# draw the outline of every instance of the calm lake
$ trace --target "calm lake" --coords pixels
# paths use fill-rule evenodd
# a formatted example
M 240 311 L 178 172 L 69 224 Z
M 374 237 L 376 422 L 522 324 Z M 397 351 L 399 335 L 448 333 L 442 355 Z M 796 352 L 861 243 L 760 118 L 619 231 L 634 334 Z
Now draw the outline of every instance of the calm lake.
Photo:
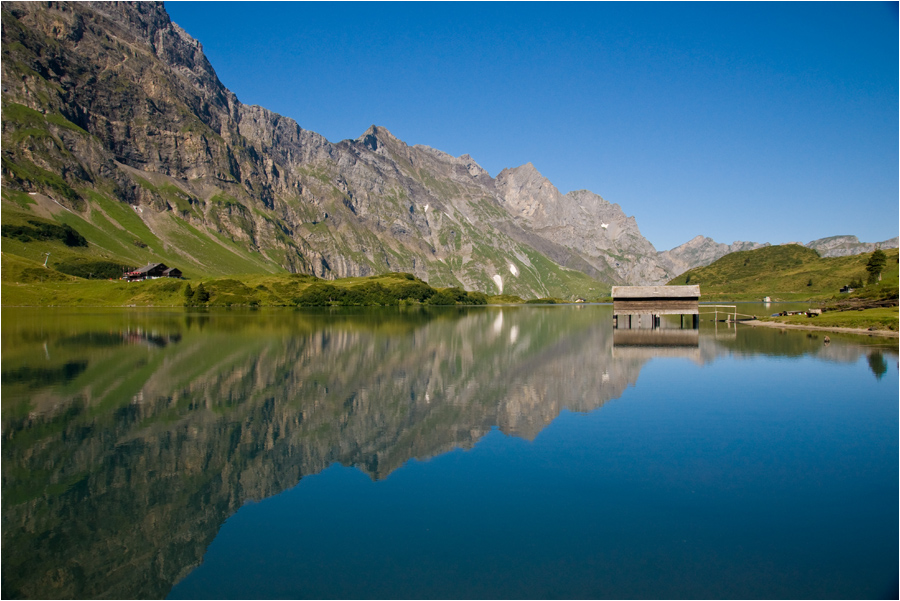
M 814 333 L 734 326 L 704 317 L 697 331 L 666 320 L 661 330 L 614 331 L 611 305 L 512 307 L 241 311 L 2 309 L 2 597 L 18 598 L 896 598 L 898 581 L 898 366 L 897 339 Z M 739 312 L 766 314 L 785 308 L 742 305 Z

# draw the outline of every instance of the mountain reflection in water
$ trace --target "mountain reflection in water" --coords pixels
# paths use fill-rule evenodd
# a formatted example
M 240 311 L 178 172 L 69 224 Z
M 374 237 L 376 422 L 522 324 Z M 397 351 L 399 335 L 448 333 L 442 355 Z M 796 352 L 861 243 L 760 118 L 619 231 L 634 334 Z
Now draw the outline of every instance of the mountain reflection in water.
M 671 335 L 691 338 L 671 345 L 643 345 L 635 338 L 615 345 L 610 306 L 443 309 L 185 313 L 178 311 L 4 311 L 2 383 L 3 594 L 5 598 L 162 598 L 199 563 L 225 520 L 248 501 L 269 498 L 336 463 L 356 467 L 378 481 L 413 459 L 426 459 L 457 448 L 470 449 L 493 429 L 531 441 L 564 410 L 589 413 L 636 384 L 642 367 L 653 358 L 680 357 L 702 365 L 728 355 L 814 356 L 825 361 L 854 362 L 865 356 L 878 379 L 896 359 L 896 343 L 873 349 L 836 338 L 826 347 L 819 336 L 764 330 L 706 329 Z

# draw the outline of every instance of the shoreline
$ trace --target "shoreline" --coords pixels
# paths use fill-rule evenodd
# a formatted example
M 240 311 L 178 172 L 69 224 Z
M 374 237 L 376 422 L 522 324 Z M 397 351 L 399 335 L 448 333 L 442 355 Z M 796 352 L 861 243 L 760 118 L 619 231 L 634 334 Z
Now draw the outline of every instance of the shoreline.
M 857 328 L 804 325 L 753 320 L 751 321 L 740 321 L 739 323 L 756 327 L 766 327 L 784 329 L 794 329 L 853 334 L 893 338 L 900 338 L 900 332 L 889 330 L 872 330 Z

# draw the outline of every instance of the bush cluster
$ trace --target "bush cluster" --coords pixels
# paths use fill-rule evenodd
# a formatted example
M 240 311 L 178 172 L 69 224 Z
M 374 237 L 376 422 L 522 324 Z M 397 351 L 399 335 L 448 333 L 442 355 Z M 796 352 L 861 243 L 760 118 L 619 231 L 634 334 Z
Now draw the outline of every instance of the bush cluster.
M 59 240 L 69 247 L 84 247 L 88 245 L 87 240 L 72 227 L 66 224 L 61 225 L 35 220 L 28 220 L 29 225 L 3 225 L 0 229 L 2 236 L 16 239 L 26 243 L 32 240 Z
M 72 260 L 66 262 L 58 263 L 53 266 L 56 270 L 66 274 L 86 279 L 117 279 L 122 277 L 123 273 L 135 269 L 135 267 L 119 263 L 102 260 Z
M 414 278 L 405 281 L 386 285 L 380 282 L 366 282 L 349 287 L 341 287 L 325 282 L 313 283 L 293 299 L 294 304 L 300 306 L 345 306 L 398 305 L 401 301 L 420 303 L 430 305 L 487 304 L 487 296 L 477 292 L 467 292 L 459 288 L 452 288 L 437 290 Z
M 395 306 L 405 303 L 429 305 L 485 305 L 488 301 L 487 295 L 479 292 L 469 292 L 457 287 L 436 289 L 411 274 L 400 273 L 388 278 L 377 276 L 351 286 L 342 286 L 319 280 L 311 276 L 290 276 L 290 279 L 310 279 L 314 282 L 299 291 L 293 286 L 276 283 L 273 287 L 276 294 L 284 295 L 292 305 L 312 307 L 321 306 Z M 193 289 L 189 283 L 184 289 L 184 306 L 218 306 L 241 305 L 258 306 L 271 292 L 266 286 L 261 285 L 251 288 L 236 279 L 221 279 L 199 284 Z

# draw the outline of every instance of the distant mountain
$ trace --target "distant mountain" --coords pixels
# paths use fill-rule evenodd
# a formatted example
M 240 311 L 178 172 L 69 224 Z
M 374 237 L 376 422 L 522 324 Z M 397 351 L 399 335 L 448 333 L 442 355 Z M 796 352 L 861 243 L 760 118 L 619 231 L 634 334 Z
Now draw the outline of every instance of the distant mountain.
M 812 241 L 804 245 L 815 250 L 823 257 L 834 257 L 855 255 L 859 254 L 872 252 L 878 249 L 898 248 L 898 236 L 882 242 L 870 243 L 861 243 L 856 236 L 844 235 L 824 238 Z
M 761 243 L 736 241 L 729 245 L 719 243 L 708 237 L 698 235 L 691 240 L 673 249 L 659 253 L 659 260 L 673 276 L 678 275 L 690 269 L 708 265 L 729 253 L 765 247 L 770 243 L 759 244 Z

